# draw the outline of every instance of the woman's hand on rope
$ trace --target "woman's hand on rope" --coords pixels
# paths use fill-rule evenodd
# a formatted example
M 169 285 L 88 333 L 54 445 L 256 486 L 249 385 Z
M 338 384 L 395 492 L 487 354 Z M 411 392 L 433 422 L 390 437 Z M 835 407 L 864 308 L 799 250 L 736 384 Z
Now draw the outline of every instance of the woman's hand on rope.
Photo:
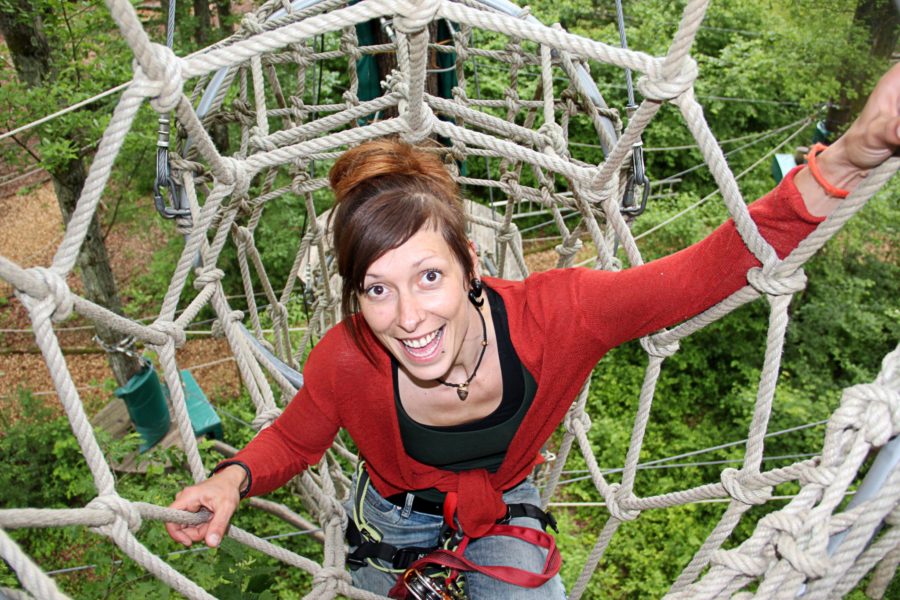
M 232 465 L 221 470 L 205 481 L 188 487 L 178 493 L 170 508 L 193 512 L 206 508 L 212 515 L 208 521 L 198 525 L 191 525 L 172 523 L 165 523 L 166 530 L 174 540 L 190 548 L 192 543 L 204 540 L 209 547 L 217 547 L 223 538 L 230 520 L 240 501 L 240 493 L 246 476 L 243 467 Z
M 850 191 L 866 176 L 869 170 L 878 166 L 900 149 L 900 63 L 892 67 L 881 79 L 870 95 L 863 110 L 845 134 L 815 158 L 822 176 L 831 186 Z M 824 188 L 816 181 L 809 169 L 805 169 L 794 179 L 811 213 L 818 216 L 826 216 L 835 209 L 840 200 L 826 194 Z

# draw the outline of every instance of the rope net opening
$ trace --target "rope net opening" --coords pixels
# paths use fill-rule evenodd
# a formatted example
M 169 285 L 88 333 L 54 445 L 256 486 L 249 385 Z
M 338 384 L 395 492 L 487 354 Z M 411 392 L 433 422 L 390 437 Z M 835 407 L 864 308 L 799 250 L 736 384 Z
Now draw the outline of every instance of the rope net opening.
M 459 183 L 468 206 L 472 235 L 487 271 L 503 278 L 524 278 L 528 273 L 520 224 L 539 213 L 556 243 L 556 267 L 572 266 L 589 238 L 595 268 L 619 270 L 618 248 L 631 266 L 643 263 L 630 229 L 627 195 L 633 147 L 662 104 L 672 103 L 696 141 L 743 240 L 764 266 L 748 274 L 749 285 L 696 318 L 641 340 L 649 360 L 622 476 L 614 483 L 599 469 L 588 436 L 592 421 L 585 411 L 589 381 L 571 406 L 553 462 L 541 472 L 544 504 L 553 497 L 570 454 L 580 453 L 598 495 L 610 513 L 569 597 L 580 598 L 618 527 L 648 509 L 726 498 L 729 507 L 669 591 L 672 598 L 710 598 L 740 594 L 778 597 L 843 595 L 874 569 L 870 593 L 883 593 L 900 559 L 897 503 L 900 498 L 900 470 L 891 469 L 873 497 L 847 507 L 841 502 L 871 450 L 886 445 L 900 430 L 900 349 L 888 355 L 877 380 L 847 389 L 828 426 L 821 455 L 781 468 L 763 470 L 762 457 L 791 297 L 805 285 L 801 267 L 890 177 L 899 165 L 896 157 L 872 173 L 850 198 L 790 255 L 781 261 L 758 232 L 692 89 L 698 71 L 689 51 L 709 2 L 690 0 L 666 56 L 652 56 L 586 39 L 542 24 L 519 8 L 472 0 L 269 2 L 245 16 L 238 35 L 186 58 L 149 41 L 129 1 L 105 0 L 136 58 L 135 76 L 118 105 L 99 148 L 81 198 L 51 266 L 25 270 L 0 256 L 0 276 L 16 287 L 97 488 L 97 497 L 82 509 L 0 509 L 1 528 L 82 524 L 111 539 L 122 551 L 176 591 L 193 600 L 213 596 L 141 545 L 138 534 L 143 519 L 196 522 L 206 518 L 122 497 L 81 404 L 54 331 L 54 324 L 74 311 L 131 335 L 157 352 L 192 477 L 201 482 L 206 475 L 185 404 L 175 351 L 202 310 L 212 311 L 232 351 L 243 382 L 255 406 L 257 429 L 270 424 L 294 394 L 306 349 L 340 319 L 338 282 L 327 232 L 327 168 L 347 147 L 391 134 L 418 145 L 429 139 Z M 660 371 L 683 338 L 761 295 L 770 303 L 770 324 L 754 414 L 741 467 L 724 469 L 718 482 L 646 498 L 635 493 L 639 457 Z M 175 113 L 177 129 L 171 159 L 171 199 L 184 209 L 176 222 L 186 241 L 156 321 L 148 326 L 118 316 L 68 291 L 66 283 L 116 157 L 139 106 L 146 100 L 161 114 Z M 313 575 L 308 597 L 378 598 L 352 586 L 345 565 L 343 498 L 350 484 L 344 470 L 357 460 L 340 438 L 320 464 L 294 480 L 302 501 L 321 526 L 324 554 L 322 565 L 232 526 L 230 537 Z M 305 224 L 290 269 L 283 274 L 263 263 L 255 236 L 274 205 L 288 206 Z M 635 70 L 643 99 L 625 123 L 606 104 L 589 75 L 593 63 Z M 0 555 L 14 568 L 25 591 L 3 590 L 6 594 L 64 599 L 56 585 L 0 528 Z M 760 519 L 751 538 L 724 550 L 742 515 L 771 498 L 774 485 L 799 482 L 800 492 L 781 509 Z M 293 337 L 288 307 L 299 296 L 307 303 L 307 330 Z M 246 296 L 241 310 L 234 309 L 224 290 L 237 281 Z M 234 246 L 239 269 L 221 270 L 225 245 Z M 505 73 L 505 88 L 478 76 L 488 71 Z M 381 32 L 359 35 L 372 20 L 384 19 Z M 570 144 L 589 133 L 597 144 Z M 372 90 L 373 72 L 383 90 Z M 327 90 L 315 83 L 328 76 Z

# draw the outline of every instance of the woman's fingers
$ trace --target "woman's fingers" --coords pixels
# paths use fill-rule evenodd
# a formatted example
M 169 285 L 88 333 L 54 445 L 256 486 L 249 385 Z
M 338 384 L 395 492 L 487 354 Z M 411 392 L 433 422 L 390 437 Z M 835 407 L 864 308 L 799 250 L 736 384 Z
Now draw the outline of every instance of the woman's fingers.
M 201 528 L 205 529 L 202 533 L 205 533 L 206 524 L 196 525 L 191 525 L 175 523 L 166 523 L 165 527 L 170 536 L 176 541 L 186 546 L 190 546 L 194 542 L 201 540 L 205 536 L 201 535 Z M 168 507 L 189 512 L 198 512 L 204 506 L 196 489 L 193 485 L 176 495 L 176 500 Z
M 213 478 L 202 483 L 186 488 L 177 494 L 170 508 L 192 512 L 205 509 L 211 513 L 210 521 L 194 525 L 166 523 L 166 530 L 175 541 L 187 546 L 204 539 L 209 547 L 217 547 L 221 541 L 239 501 L 239 494 L 235 488 L 219 479 Z
M 884 161 L 900 147 L 900 64 L 893 67 L 883 76 L 870 95 L 864 108 L 860 115 L 847 132 L 845 136 L 847 160 L 859 169 L 870 169 Z

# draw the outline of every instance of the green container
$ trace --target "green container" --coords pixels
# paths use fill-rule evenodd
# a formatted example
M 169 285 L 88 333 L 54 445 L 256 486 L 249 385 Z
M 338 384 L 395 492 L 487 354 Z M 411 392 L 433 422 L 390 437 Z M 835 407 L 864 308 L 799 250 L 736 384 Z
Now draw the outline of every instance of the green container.
M 206 436 L 214 439 L 223 440 L 223 432 L 221 420 L 215 411 L 197 382 L 188 370 L 180 371 L 187 408 L 195 436 Z
M 136 430 L 141 436 L 142 442 L 139 449 L 142 453 L 151 448 L 168 433 L 170 422 L 170 416 L 163 389 L 156 372 L 151 365 L 141 372 L 133 376 L 126 385 L 115 390 L 115 395 L 125 402 L 129 415 Z

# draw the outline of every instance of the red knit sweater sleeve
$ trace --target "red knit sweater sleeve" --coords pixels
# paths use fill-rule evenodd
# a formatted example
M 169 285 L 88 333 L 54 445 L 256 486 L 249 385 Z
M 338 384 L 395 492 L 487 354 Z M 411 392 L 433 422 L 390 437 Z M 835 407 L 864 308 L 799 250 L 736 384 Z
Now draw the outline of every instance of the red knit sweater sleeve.
M 760 264 L 741 239 L 731 219 L 702 241 L 676 253 L 640 266 L 616 272 L 582 269 L 573 280 L 575 301 L 583 326 L 600 346 L 607 349 L 680 322 L 710 308 L 747 284 L 747 270 Z M 761 234 L 782 259 L 824 219 L 809 214 L 793 180 L 796 168 L 772 191 L 749 207 L 750 213 Z
M 312 464 L 316 464 L 331 444 L 339 428 L 336 403 L 330 399 L 331 379 L 335 371 L 329 368 L 326 336 L 310 353 L 304 369 L 304 385 L 285 409 L 282 415 L 269 427 L 263 430 L 242 450 L 231 461 L 241 461 L 250 469 L 251 485 L 246 496 L 262 495 L 278 488 Z

